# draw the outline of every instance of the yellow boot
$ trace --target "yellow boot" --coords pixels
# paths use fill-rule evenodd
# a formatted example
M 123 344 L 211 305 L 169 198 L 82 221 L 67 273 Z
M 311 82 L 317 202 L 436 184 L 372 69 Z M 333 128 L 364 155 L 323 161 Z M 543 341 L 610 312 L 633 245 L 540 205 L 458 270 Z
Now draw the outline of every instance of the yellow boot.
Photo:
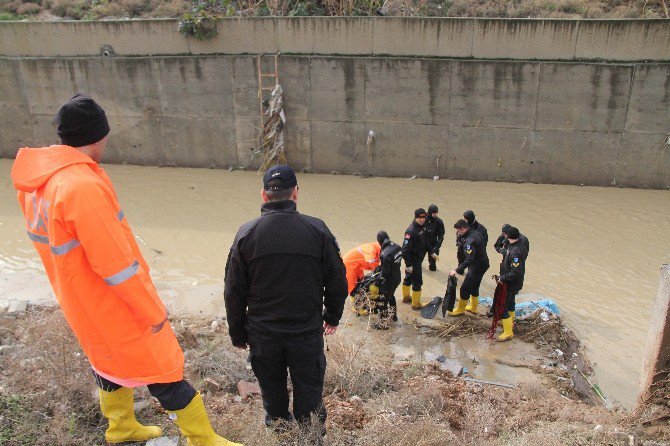
M 405 303 L 410 303 L 411 299 L 410 295 L 411 287 L 410 285 L 404 285 L 403 283 L 402 288 L 402 293 L 403 297 L 402 302 Z
M 476 315 L 477 314 L 478 302 L 478 296 L 471 296 L 468 304 L 465 309 L 468 312 L 472 313 Z
M 134 412 L 134 406 L 133 389 L 125 387 L 121 387 L 115 391 L 109 392 L 99 389 L 100 405 L 102 413 L 109 420 L 109 426 L 105 433 L 105 438 L 108 443 L 119 443 L 144 441 L 161 436 L 162 432 L 161 428 L 157 426 L 146 426 L 142 425 L 136 420 Z
M 509 317 L 501 320 L 503 328 L 503 333 L 498 336 L 497 340 L 501 342 L 509 340 L 514 337 L 513 331 L 513 327 L 514 317 Z
M 422 291 L 420 290 L 418 291 L 412 291 L 411 299 L 412 305 L 412 310 L 413 310 L 417 311 L 422 309 L 424 307 L 421 303 L 421 299 Z
M 182 433 L 187 439 L 187 446 L 243 446 L 242 444 L 229 441 L 222 437 L 217 435 L 212 428 L 199 391 L 191 402 L 183 409 L 172 411 L 168 411 L 170 419 L 174 421 L 180 429 Z
M 468 303 L 469 300 L 459 299 L 457 305 L 457 307 L 452 311 L 447 313 L 451 316 L 459 316 L 465 313 L 466 311 L 466 307 Z

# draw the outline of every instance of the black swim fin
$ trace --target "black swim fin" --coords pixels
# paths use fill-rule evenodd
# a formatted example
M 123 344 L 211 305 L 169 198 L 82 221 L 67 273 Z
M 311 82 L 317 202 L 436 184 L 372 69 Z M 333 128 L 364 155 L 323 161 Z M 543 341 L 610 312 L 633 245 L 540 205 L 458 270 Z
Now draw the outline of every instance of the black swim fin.
M 428 319 L 432 319 L 436 314 L 442 303 L 443 297 L 439 296 L 435 296 L 431 302 L 421 309 L 420 313 L 421 317 Z

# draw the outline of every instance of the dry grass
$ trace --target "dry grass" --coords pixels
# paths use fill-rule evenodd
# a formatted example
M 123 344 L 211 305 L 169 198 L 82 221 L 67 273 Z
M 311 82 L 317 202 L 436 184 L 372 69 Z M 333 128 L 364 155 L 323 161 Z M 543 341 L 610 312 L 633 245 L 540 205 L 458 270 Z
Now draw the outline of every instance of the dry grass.
M 209 2 L 217 8 L 230 6 L 241 16 L 293 16 L 297 15 L 364 16 L 374 16 L 379 11 L 388 16 L 471 17 L 544 18 L 654 18 L 669 17 L 668 8 L 670 0 L 494 0 L 326 0 L 319 1 L 298 0 L 223 0 Z M 202 3 L 196 0 L 0 0 L 0 12 L 21 17 L 31 17 L 45 10 L 55 16 L 79 19 L 154 17 L 178 17 Z
M 669 438 L 669 425 L 650 428 L 644 425 L 645 418 L 614 412 L 566 398 L 551 386 L 535 384 L 515 389 L 505 389 L 468 383 L 434 367 L 419 365 L 393 365 L 370 354 L 377 347 L 361 340 L 343 337 L 329 343 L 325 405 L 329 411 L 327 445 L 332 446 L 402 446 L 458 444 L 463 445 L 628 445 L 628 435 L 635 435 L 638 441 Z M 0 343 L 4 346 L 0 355 L 0 443 L 4 446 L 50 445 L 102 445 L 106 422 L 100 418 L 90 369 L 59 310 L 35 311 L 17 321 L 0 318 Z M 203 377 L 216 377 L 225 385 L 205 393 L 205 402 L 215 429 L 228 438 L 254 446 L 318 444 L 319 427 L 315 424 L 303 430 L 293 426 L 279 438 L 262 425 L 263 411 L 260 397 L 239 401 L 230 390 L 231 384 L 241 377 L 249 378 L 244 356 L 230 346 L 224 333 L 212 333 L 206 321 L 190 321 L 191 325 L 175 324 L 179 331 L 188 328 L 196 340 L 187 351 L 189 377 L 198 388 Z M 160 424 L 171 435 L 178 433 L 154 400 L 139 418 Z M 148 396 L 144 389 L 139 397 Z

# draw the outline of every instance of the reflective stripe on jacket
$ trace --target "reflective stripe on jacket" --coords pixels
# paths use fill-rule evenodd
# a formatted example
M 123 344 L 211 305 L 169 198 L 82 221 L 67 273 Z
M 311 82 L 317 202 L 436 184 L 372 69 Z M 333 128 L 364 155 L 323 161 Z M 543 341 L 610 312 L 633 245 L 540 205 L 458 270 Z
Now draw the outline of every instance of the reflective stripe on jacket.
M 166 383 L 183 379 L 183 353 L 168 322 L 158 333 L 152 333 L 151 328 L 165 319 L 166 311 L 149 276 L 149 268 L 142 255 L 118 202 L 111 180 L 93 160 L 76 149 L 68 146 L 51 146 L 43 148 L 22 148 L 18 153 L 12 169 L 12 177 L 25 218 L 27 232 L 41 258 L 57 299 L 69 324 L 93 367 L 109 376 L 149 383 Z

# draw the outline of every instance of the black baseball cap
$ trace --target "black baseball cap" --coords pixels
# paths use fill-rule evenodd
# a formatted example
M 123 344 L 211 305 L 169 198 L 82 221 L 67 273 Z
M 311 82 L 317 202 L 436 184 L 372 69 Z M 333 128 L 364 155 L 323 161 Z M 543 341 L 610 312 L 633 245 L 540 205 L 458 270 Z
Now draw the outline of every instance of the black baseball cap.
M 297 179 L 294 171 L 287 165 L 274 165 L 265 172 L 263 180 L 263 186 L 265 190 L 269 190 L 276 191 L 290 189 L 297 186 Z

